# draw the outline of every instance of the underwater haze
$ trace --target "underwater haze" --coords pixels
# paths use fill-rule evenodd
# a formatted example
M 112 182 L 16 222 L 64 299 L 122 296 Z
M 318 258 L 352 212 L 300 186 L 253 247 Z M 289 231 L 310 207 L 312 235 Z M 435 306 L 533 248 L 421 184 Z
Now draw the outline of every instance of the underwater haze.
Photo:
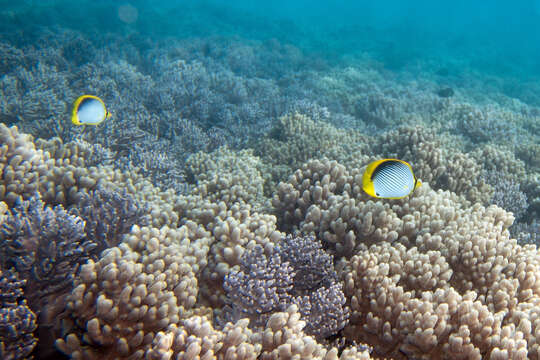
M 156 4 L 140 1 L 121 3 L 102 1 L 84 3 L 65 1 L 21 1 L 14 6 L 12 1 L 5 1 L 3 8 L 3 33 L 7 36 L 14 35 L 15 28 L 27 34 L 37 35 L 40 26 L 60 26 L 88 33 L 134 33 L 157 40 L 168 37 L 187 38 L 191 36 L 234 35 L 261 40 L 274 38 L 297 47 L 315 56 L 338 60 L 360 53 L 370 53 L 392 71 L 420 62 L 433 62 L 450 70 L 453 75 L 460 76 L 464 70 L 471 68 L 487 74 L 503 77 L 508 84 L 514 79 L 525 82 L 533 82 L 539 77 L 540 33 L 538 24 L 540 16 L 540 2 L 531 0 L 516 2 L 504 1 L 476 2 L 464 1 L 442 2 L 423 1 L 405 2 L 396 0 L 373 3 L 369 1 L 338 1 L 334 2 L 300 1 L 276 1 L 265 3 L 246 1 L 232 1 L 225 4 L 219 1 L 163 1 Z M 529 98 L 513 85 L 507 84 L 509 95 Z
M 304 1 L 133 1 L 0 0 L 0 359 L 358 359 L 540 359 L 540 1 Z

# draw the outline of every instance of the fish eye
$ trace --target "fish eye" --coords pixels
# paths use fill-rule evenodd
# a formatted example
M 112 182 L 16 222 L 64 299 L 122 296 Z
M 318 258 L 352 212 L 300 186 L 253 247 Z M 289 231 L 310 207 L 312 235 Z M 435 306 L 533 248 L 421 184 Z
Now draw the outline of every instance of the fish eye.
M 375 194 L 378 196 L 380 196 L 380 194 L 378 193 Z

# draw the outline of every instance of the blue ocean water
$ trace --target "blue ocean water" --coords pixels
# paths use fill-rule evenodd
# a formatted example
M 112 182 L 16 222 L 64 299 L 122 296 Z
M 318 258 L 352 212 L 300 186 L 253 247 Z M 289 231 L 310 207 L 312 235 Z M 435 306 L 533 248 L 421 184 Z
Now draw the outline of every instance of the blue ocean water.
M 7 1 L 3 2 L 1 33 L 7 38 L 15 36 L 15 40 L 20 42 L 29 41 L 40 35 L 43 26 L 68 28 L 93 36 L 105 36 L 113 34 L 147 37 L 157 41 L 169 37 L 180 39 L 212 35 L 223 36 L 238 36 L 248 39 L 276 39 L 283 43 L 294 45 L 311 56 L 338 61 L 363 53 L 368 53 L 390 70 L 398 70 L 408 65 L 430 63 L 457 77 L 470 70 L 502 79 L 502 91 L 512 96 L 540 103 L 536 97 L 515 83 L 531 84 L 537 80 L 540 73 L 538 62 L 540 54 L 539 28 L 540 6 L 537 1 L 512 2 L 501 0 L 487 3 L 462 1 L 449 3 L 425 1 L 405 2 L 396 0 L 373 3 L 369 1 L 338 1 L 334 2 L 302 1 L 279 1 L 264 3 L 245 1 L 233 1 L 225 4 L 219 1 L 163 1 L 153 5 L 143 0 L 122 3 L 103 1 L 77 3 L 69 1 Z
M 352 282 L 351 255 L 366 254 L 382 238 L 400 252 L 421 248 L 418 262 L 438 275 L 445 266 L 466 275 L 452 284 L 443 273 L 431 290 L 452 288 L 465 298 L 472 283 L 469 270 L 459 270 L 460 260 L 450 256 L 433 265 L 431 248 L 463 221 L 480 245 L 463 252 L 474 257 L 496 249 L 498 262 L 512 251 L 510 263 L 526 259 L 534 269 L 540 231 L 540 0 L 472 2 L 338 0 L 334 1 L 280 0 L 263 2 L 231 0 L 144 1 L 0 0 L 0 293 L 0 328 L 13 330 L 9 337 L 0 332 L 0 359 L 78 357 L 83 350 L 95 357 L 156 356 L 182 321 L 209 321 L 202 328 L 222 337 L 226 322 L 251 316 L 253 333 L 286 304 L 297 304 L 311 334 L 322 348 L 348 348 L 401 358 L 421 358 L 409 343 L 385 350 L 377 334 L 354 338 L 363 324 L 341 331 L 349 319 L 348 308 L 359 300 L 342 290 L 346 280 Z M 421 197 L 412 192 L 403 200 L 368 198 L 361 185 L 364 167 L 377 158 L 398 158 L 409 163 L 422 183 Z M 99 115 L 96 127 L 75 122 L 76 100 L 87 93 L 101 98 L 87 116 Z M 489 303 L 498 296 L 478 289 L 478 304 L 495 319 L 514 302 Z M 518 311 L 503 324 L 522 329 L 533 353 L 532 336 L 539 332 L 519 322 Z M 514 284 L 518 277 L 504 261 L 488 270 L 508 277 L 501 284 Z M 268 281 L 268 302 L 252 283 Z M 496 345 L 473 344 L 486 359 Z M 298 281 L 295 296 L 271 286 L 277 283 L 292 287 Z M 287 235 L 287 246 L 268 256 L 271 247 L 284 239 Z M 430 196 L 435 203 L 454 207 L 434 214 Z M 435 240 L 422 249 L 418 234 Z M 371 299 L 372 304 L 391 297 L 388 293 Z M 415 300 L 427 301 L 418 285 Z M 410 284 L 426 275 L 412 272 Z M 113 315 L 121 312 L 123 323 L 116 323 Z M 455 322 L 449 325 L 456 334 L 460 328 Z M 181 252 L 184 267 L 175 263 Z M 145 274 L 127 279 L 136 270 Z M 315 287 L 319 298 L 308 297 Z M 374 219 L 382 213 L 393 219 Z M 353 321 L 371 316 L 361 313 Z

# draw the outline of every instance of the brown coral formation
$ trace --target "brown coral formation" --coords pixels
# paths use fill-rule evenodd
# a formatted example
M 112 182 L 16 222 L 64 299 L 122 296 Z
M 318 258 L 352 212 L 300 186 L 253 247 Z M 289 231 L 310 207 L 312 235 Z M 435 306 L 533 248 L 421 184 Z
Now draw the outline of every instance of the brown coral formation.
M 188 237 L 189 229 L 186 227 L 175 230 L 164 227 L 160 230 L 153 228 L 142 228 L 134 227 L 127 239 L 119 246 L 106 250 L 100 260 L 96 262 L 90 261 L 82 267 L 81 272 L 68 303 L 68 309 L 76 319 L 72 333 L 66 341 L 58 340 L 58 347 L 63 351 L 75 357 L 93 357 L 106 352 L 106 358 L 133 356 L 148 350 L 157 332 L 165 329 L 172 324 L 178 324 L 195 306 L 198 290 L 196 275 L 204 255 L 204 241 L 191 243 Z M 75 335 L 79 332 L 84 333 L 84 337 Z
M 284 312 L 274 313 L 263 330 L 259 332 L 253 332 L 247 327 L 248 323 L 247 319 L 240 320 L 235 323 L 229 323 L 221 330 L 215 329 L 207 317 L 194 316 L 181 322 L 180 326 L 172 325 L 168 329 L 157 334 L 150 349 L 145 355 L 149 359 L 257 359 L 276 360 L 280 359 L 361 360 L 371 359 L 368 350 L 352 346 L 348 347 L 338 357 L 338 350 L 334 348 L 328 350 L 303 332 L 304 322 L 300 320 L 300 315 L 296 306 L 291 306 Z
M 344 169 L 336 182 L 320 179 L 331 178 L 331 171 L 340 165 L 329 161 L 311 161 L 291 177 L 288 184 L 281 184 L 273 203 L 284 214 L 282 220 L 303 231 L 313 231 L 326 240 L 341 255 L 346 292 L 350 299 L 351 319 L 344 333 L 346 337 L 371 344 L 377 353 L 392 357 L 481 359 L 486 357 L 519 359 L 538 358 L 534 307 L 540 299 L 540 256 L 534 246 L 520 246 L 509 237 L 508 227 L 513 223 L 513 216 L 496 206 L 484 207 L 479 204 L 467 206 L 452 193 L 431 190 L 426 183 L 406 199 L 381 202 L 369 200 L 358 191 L 357 178 Z M 321 185 L 335 191 L 326 192 L 325 199 L 321 201 Z M 315 169 L 325 169 L 327 174 L 321 174 Z
M 222 285 L 224 276 L 234 267 L 238 267 L 244 252 L 258 245 L 265 247 L 277 242 L 283 236 L 276 228 L 276 219 L 273 215 L 255 212 L 249 204 L 237 203 L 228 205 L 223 202 L 217 203 L 209 202 L 197 196 L 188 196 L 180 200 L 176 207 L 181 210 L 182 218 L 186 221 L 198 224 L 211 235 L 210 248 L 206 259 L 207 263 L 202 272 L 201 276 L 203 280 L 200 285 L 201 299 L 203 303 L 218 307 L 223 306 L 224 302 L 224 291 Z
M 0 124 L 0 162 L 2 166 L 2 176 L 0 180 L 0 198 L 12 206 L 18 198 L 26 199 L 39 192 L 43 200 L 51 204 L 61 204 L 65 206 L 70 205 L 77 201 L 79 194 L 95 187 L 97 182 L 103 179 L 116 180 L 105 171 L 95 168 L 85 169 L 83 155 L 72 145 L 64 146 L 57 140 L 51 140 L 51 144 L 47 146 L 42 142 L 42 147 L 53 152 L 46 151 L 36 148 L 30 135 L 20 133 L 16 127 L 7 128 L 4 124 Z
M 329 124 L 319 121 L 315 121 L 306 116 L 298 114 L 284 116 L 268 138 L 263 139 L 256 147 L 256 154 L 260 155 L 264 164 L 272 164 L 265 170 L 266 189 L 274 189 L 277 183 L 299 168 L 308 160 L 326 157 L 351 168 L 361 168 L 368 160 L 383 157 L 399 158 L 411 163 L 417 176 L 431 185 L 435 189 L 451 190 L 472 203 L 477 202 L 488 203 L 493 190 L 481 176 L 475 176 L 471 174 L 483 174 L 485 161 L 476 157 L 472 154 L 456 150 L 455 139 L 450 140 L 421 125 L 402 127 L 368 139 L 357 131 L 338 129 Z
M 185 359 L 223 359 L 227 358 L 234 359 L 256 359 L 257 355 L 260 351 L 261 345 L 253 343 L 252 339 L 252 333 L 247 327 L 248 320 L 241 320 L 234 324 L 230 323 L 226 325 L 224 329 L 220 331 L 213 328 L 212 324 L 206 317 L 194 316 L 185 320 L 178 326 L 171 325 L 166 331 L 157 334 L 151 348 L 147 353 L 147 359 L 168 359 L 172 358 Z
M 359 156 L 368 151 L 368 139 L 355 130 L 338 129 L 328 123 L 313 120 L 305 115 L 296 113 L 282 116 L 275 128 L 270 132 L 270 136 L 264 139 L 255 146 L 255 151 L 263 160 L 266 165 L 264 177 L 269 183 L 267 187 L 269 193 L 273 192 L 276 184 L 298 168 L 306 161 L 315 158 L 327 157 L 345 163 L 356 163 Z
M 224 202 L 230 204 L 238 202 L 255 205 L 262 206 L 264 202 L 263 193 L 263 189 L 264 181 L 260 171 L 262 164 L 259 158 L 253 155 L 252 150 L 244 150 L 236 152 L 230 150 L 224 147 L 222 147 L 211 153 L 200 152 L 193 155 L 188 158 L 186 165 L 188 173 L 193 179 L 196 184 L 193 194 L 197 194 L 214 203 Z
M 35 145 L 31 136 L 26 134 L 20 133 L 16 127 L 7 128 L 4 124 L 0 124 L 0 157 L 1 170 L 0 185 L 0 200 L 5 201 L 10 207 L 19 199 L 29 199 L 38 191 L 43 201 L 49 204 L 60 204 L 67 208 L 80 202 L 90 191 L 95 190 L 100 183 L 107 189 L 125 191 L 136 199 L 149 205 L 150 223 L 158 228 L 164 225 L 174 225 L 178 223 L 178 212 L 172 207 L 177 198 L 172 190 L 166 191 L 161 191 L 136 172 L 127 173 L 116 170 L 111 166 L 85 167 L 85 157 L 89 155 L 89 150 L 80 144 L 76 143 L 63 144 L 58 138 L 46 141 L 40 139 Z
M 473 157 L 462 153 L 453 154 L 438 148 L 438 140 L 423 128 L 401 129 L 387 135 L 388 145 L 376 145 L 389 155 L 417 157 L 423 185 L 406 199 L 382 201 L 370 198 L 361 191 L 361 174 L 370 157 L 360 154 L 345 165 L 332 159 L 310 160 L 298 167 L 286 181 L 278 185 L 273 199 L 274 215 L 266 210 L 260 160 L 250 153 L 220 149 L 211 157 L 202 153 L 189 160 L 193 177 L 197 182 L 194 193 L 186 197 L 160 190 L 137 174 L 123 173 L 106 166 L 85 168 L 85 152 L 72 144 L 41 142 L 38 150 L 30 137 L 0 124 L 0 190 L 0 217 L 19 200 L 30 198 L 37 191 L 46 203 L 76 206 L 101 186 L 109 190 L 122 190 L 143 204 L 150 220 L 146 225 L 137 223 L 97 259 L 88 261 L 76 275 L 64 317 L 64 336 L 57 340 L 58 349 L 74 358 L 120 358 L 179 359 L 204 358 L 272 359 L 289 358 L 312 359 L 369 359 L 371 354 L 360 343 L 370 344 L 376 357 L 438 359 L 452 358 L 539 359 L 540 256 L 535 246 L 520 246 L 508 235 L 513 216 L 497 207 L 470 203 L 482 199 L 490 192 L 458 170 L 478 164 Z M 223 278 L 238 267 L 244 254 L 258 245 L 268 250 L 280 242 L 286 232 L 314 233 L 334 256 L 336 270 L 343 285 L 351 321 L 334 339 L 317 340 L 306 334 L 298 305 L 270 315 L 264 327 L 252 329 L 246 319 L 221 325 L 213 321 L 225 305 Z M 432 190 L 432 183 L 455 192 Z
M 540 144 L 536 143 L 527 143 L 518 145 L 516 152 L 517 157 L 528 164 L 535 172 L 540 172 Z
M 47 174 L 52 164 L 48 161 L 42 151 L 36 150 L 30 135 L 19 133 L 16 127 L 9 128 L 0 123 L 0 164 L 2 164 L 1 170 L 0 187 L 0 200 L 4 201 L 11 206 L 22 195 L 30 196 L 41 187 L 41 181 Z
M 489 200 L 492 190 L 480 176 L 476 176 L 472 174 L 482 174 L 484 169 L 481 164 L 468 154 L 461 152 L 454 148 L 450 149 L 433 131 L 420 126 L 413 127 L 403 127 L 387 133 L 380 138 L 374 150 L 379 155 L 385 157 L 392 157 L 402 159 L 411 163 L 417 177 L 428 183 L 435 189 L 449 190 L 462 196 L 472 202 L 480 202 L 485 203 Z

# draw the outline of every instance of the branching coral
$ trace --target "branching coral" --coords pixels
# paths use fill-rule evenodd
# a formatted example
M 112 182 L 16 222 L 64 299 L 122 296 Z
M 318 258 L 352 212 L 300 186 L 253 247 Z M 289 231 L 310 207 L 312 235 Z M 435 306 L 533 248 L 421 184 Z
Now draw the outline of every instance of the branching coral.
M 527 197 L 520 189 L 520 184 L 512 180 L 505 177 L 503 172 L 489 171 L 484 175 L 486 183 L 490 184 L 494 190 L 493 195 L 490 202 L 514 214 L 515 218 L 518 220 L 524 216 L 528 208 Z
M 23 199 L 29 199 L 38 192 L 45 203 L 53 205 L 60 204 L 66 208 L 75 207 L 77 203 L 100 184 L 108 190 L 125 191 L 137 200 L 145 202 L 149 207 L 150 222 L 157 226 L 172 225 L 178 222 L 178 214 L 172 209 L 177 195 L 170 191 L 161 191 L 135 171 L 122 171 L 113 168 L 109 165 L 102 165 L 98 167 L 86 167 L 86 157 L 90 158 L 90 166 L 93 148 L 77 142 L 72 142 L 65 144 L 58 138 L 45 141 L 41 140 L 34 143 L 31 136 L 19 132 L 16 127 L 9 128 L 4 125 L 0 124 L 0 160 L 3 167 L 0 179 L 0 197 L 8 206 L 12 206 Z
M 197 316 L 181 321 L 180 326 L 172 325 L 157 334 L 149 350 L 145 352 L 146 358 L 151 359 L 192 359 L 196 358 L 205 359 L 260 359 L 267 360 L 294 359 L 335 360 L 339 359 L 356 360 L 366 360 L 371 359 L 368 350 L 353 346 L 345 348 L 339 357 L 337 348 L 327 349 L 310 336 L 306 335 L 303 330 L 305 322 L 300 319 L 297 306 L 292 305 L 284 312 L 274 313 L 261 331 L 255 332 L 248 328 L 248 322 L 246 318 L 233 323 L 227 323 L 222 330 L 215 330 L 208 318 Z M 73 338 L 73 345 L 77 344 Z
M 254 212 L 249 204 L 236 203 L 228 207 L 224 202 L 216 203 L 210 202 L 197 196 L 190 196 L 180 199 L 176 207 L 181 212 L 183 220 L 188 224 L 192 222 L 201 225 L 211 236 L 210 250 L 207 256 L 207 266 L 202 270 L 200 289 L 201 296 L 200 301 L 204 304 L 209 304 L 215 307 L 222 307 L 225 302 L 225 294 L 222 286 L 223 278 L 233 267 L 238 266 L 244 253 L 258 244 L 264 247 L 268 244 L 278 242 L 282 234 L 276 230 L 276 218 L 270 214 Z
M 268 257 L 264 253 L 264 249 L 260 246 L 256 246 L 252 251 L 246 252 L 242 258 L 242 263 L 239 271 L 232 271 L 225 277 L 223 286 L 227 294 L 228 300 L 231 304 L 231 308 L 226 310 L 223 320 L 236 321 L 245 317 L 249 318 L 254 326 L 263 326 L 273 312 L 284 311 L 291 302 L 289 294 L 293 287 L 293 278 L 295 274 L 291 265 L 287 263 L 282 263 L 281 258 L 277 252 Z
M 340 356 L 337 348 L 326 349 L 312 337 L 305 334 L 303 330 L 306 322 L 299 320 L 301 316 L 296 305 L 292 305 L 285 311 L 272 314 L 263 328 L 256 332 L 249 329 L 247 319 L 243 319 L 233 323 L 227 323 L 222 330 L 216 330 L 206 317 L 194 316 L 181 322 L 180 326 L 171 325 L 168 329 L 157 334 L 150 350 L 146 352 L 147 358 L 152 359 L 177 358 L 182 359 L 191 359 L 195 358 L 208 359 L 214 358 L 221 359 L 261 359 L 266 360 L 293 359 L 297 358 L 304 359 L 329 360 L 345 359 L 350 360 L 366 360 L 371 359 L 369 351 L 360 347 L 351 346 L 344 349 Z
M 253 333 L 248 329 L 246 320 L 241 320 L 234 324 L 227 324 L 222 331 L 215 330 L 207 318 L 198 316 L 194 316 L 181 322 L 180 326 L 172 325 L 165 330 L 157 334 L 151 348 L 146 353 L 146 358 L 151 359 L 161 359 L 174 358 L 174 356 L 179 359 L 214 359 L 229 358 L 251 360 L 255 360 L 261 349 L 261 345 L 254 342 L 253 337 Z
M 61 329 L 60 321 L 66 305 L 66 298 L 72 289 L 72 283 L 78 272 L 79 268 L 91 255 L 98 244 L 85 237 L 83 219 L 71 215 L 59 205 L 53 208 L 45 206 L 39 198 L 36 197 L 22 203 L 13 210 L 5 220 L 0 229 L 0 266 L 5 269 L 12 267 L 16 270 L 20 277 L 26 281 L 25 296 L 28 301 L 29 307 L 39 315 L 40 332 L 44 335 L 49 331 L 53 332 L 50 336 L 54 339 L 56 331 Z
M 145 209 L 130 195 L 124 190 L 122 194 L 119 191 L 109 190 L 99 186 L 97 189 L 83 195 L 77 206 L 71 208 L 70 213 L 79 217 L 85 221 L 84 231 L 87 238 L 92 240 L 97 246 L 91 252 L 96 258 L 103 250 L 118 245 L 122 240 L 123 235 L 129 233 L 133 224 L 143 225 L 147 225 L 148 219 L 143 216 Z
M 149 180 L 156 186 L 165 189 L 173 189 L 178 193 L 183 193 L 187 188 L 185 181 L 185 175 L 183 170 L 185 158 L 189 152 L 181 143 L 183 138 L 197 135 L 189 132 L 183 133 L 183 137 L 175 137 L 169 140 L 163 138 L 137 128 L 123 128 L 119 126 L 113 129 L 112 133 L 106 136 L 106 140 L 100 140 L 102 134 L 95 134 L 88 140 L 93 142 L 100 141 L 106 145 L 108 150 L 114 159 L 114 165 L 123 171 L 132 171 L 135 167 L 140 174 Z M 170 141 L 174 141 L 175 146 L 171 147 Z M 96 143 L 92 146 L 96 147 Z
M 235 320 L 245 317 L 250 318 L 254 326 L 263 326 L 273 313 L 286 310 L 292 304 L 297 305 L 302 318 L 306 323 L 305 331 L 319 339 L 327 338 L 343 328 L 348 320 L 348 309 L 345 305 L 345 298 L 342 291 L 342 284 L 338 281 L 331 256 L 321 249 L 321 245 L 314 237 L 296 237 L 288 236 L 272 248 L 267 249 L 268 256 L 260 245 L 242 256 L 242 263 L 239 271 L 232 271 L 225 277 L 224 285 L 230 305 L 225 312 L 225 318 Z
M 516 213 L 521 220 L 532 221 L 537 211 L 540 197 L 539 173 L 534 171 L 534 167 L 517 158 L 513 152 L 509 149 L 498 147 L 491 145 L 485 145 L 470 153 L 482 167 L 488 171 L 486 178 L 491 185 L 496 189 L 496 196 L 501 201 L 499 205 L 506 209 L 509 205 L 508 211 L 517 211 Z
M 538 247 L 540 244 L 540 223 L 538 220 L 534 220 L 530 223 L 523 223 L 523 222 L 515 224 L 510 228 L 511 234 L 516 237 L 518 243 L 522 245 L 529 244 L 534 244 Z
M 380 128 L 402 123 L 410 118 L 421 118 L 428 119 L 446 109 L 449 103 L 448 99 L 440 98 L 431 91 L 426 91 L 426 85 L 418 81 L 402 82 L 391 81 L 371 66 L 349 66 L 320 76 L 309 82 L 309 88 L 317 94 L 317 98 L 327 98 L 320 103 L 328 107 L 333 112 L 341 112 L 352 115 L 363 120 L 367 123 L 375 124 Z
M 140 166 L 145 176 L 151 176 L 158 185 L 164 187 L 173 187 L 182 180 L 181 168 L 186 156 L 199 150 L 214 150 L 217 146 L 226 144 L 238 146 L 246 142 L 244 135 L 248 133 L 253 137 L 261 136 L 275 115 L 275 103 L 288 101 L 286 97 L 280 96 L 273 81 L 257 78 L 245 79 L 216 64 L 206 65 L 199 62 L 187 62 L 177 59 L 152 63 L 153 67 L 145 71 L 123 60 L 113 60 L 98 56 L 90 63 L 81 46 L 90 41 L 74 33 L 63 36 L 63 41 L 48 44 L 51 48 L 40 49 L 48 61 L 33 58 L 38 51 L 22 51 L 21 66 L 14 68 L 0 80 L 0 113 L 8 124 L 17 122 L 18 126 L 37 137 L 50 138 L 56 136 L 67 142 L 81 136 L 93 143 L 98 143 L 113 150 L 135 130 L 143 135 L 140 141 L 130 143 L 121 157 L 131 165 Z M 71 102 L 82 93 L 91 93 L 102 97 L 114 117 L 97 127 L 83 130 L 70 124 L 68 113 Z M 7 59 L 17 49 L 4 45 Z M 64 59 L 65 53 L 78 53 L 71 59 Z M 125 129 L 126 122 L 130 124 L 129 129 Z M 176 170 L 177 177 L 171 179 Z M 283 110 L 277 110 L 280 115 Z
M 285 103 L 287 99 L 280 95 L 277 87 L 273 81 L 255 77 L 247 78 L 236 75 L 225 67 L 212 61 L 208 64 L 204 64 L 200 60 L 192 61 L 186 61 L 179 59 L 158 62 L 157 68 L 154 61 L 151 71 L 156 73 L 156 84 L 154 92 L 149 100 L 160 104 L 159 108 L 173 109 L 187 119 L 197 120 L 199 126 L 206 129 L 217 126 L 228 129 L 230 133 L 227 140 L 229 145 L 236 147 L 245 143 L 247 138 L 254 138 L 262 135 L 269 126 L 270 122 L 281 102 Z M 241 134 L 245 136 L 234 136 Z
M 49 167 L 44 158 L 43 152 L 35 149 L 32 139 L 29 135 L 20 133 L 15 126 L 10 128 L 0 123 L 0 162 L 2 165 L 2 176 L 0 179 L 0 199 L 4 201 L 9 205 L 13 205 L 18 200 L 22 197 L 27 198 L 31 197 L 38 189 L 40 185 L 40 178 L 46 177 Z
M 0 358 L 7 360 L 25 359 L 30 355 L 37 343 L 37 339 L 32 334 L 37 327 L 35 313 L 28 307 L 23 290 L 26 280 L 19 280 L 13 271 L 0 269 Z
M 524 144 L 520 144 L 516 150 L 516 156 L 520 159 L 536 172 L 540 172 L 540 144 L 536 143 L 526 143 Z
M 70 100 L 73 96 L 70 85 L 68 85 L 69 79 L 66 74 L 61 72 L 54 66 L 39 62 L 35 65 L 27 69 L 22 67 L 17 68 L 13 75 L 4 76 L 0 81 L 0 91 L 2 95 L 0 102 L 0 112 L 8 119 L 16 120 L 25 131 L 49 137 L 54 136 L 72 136 L 79 131 L 65 121 L 69 100 L 66 101 L 66 95 Z

